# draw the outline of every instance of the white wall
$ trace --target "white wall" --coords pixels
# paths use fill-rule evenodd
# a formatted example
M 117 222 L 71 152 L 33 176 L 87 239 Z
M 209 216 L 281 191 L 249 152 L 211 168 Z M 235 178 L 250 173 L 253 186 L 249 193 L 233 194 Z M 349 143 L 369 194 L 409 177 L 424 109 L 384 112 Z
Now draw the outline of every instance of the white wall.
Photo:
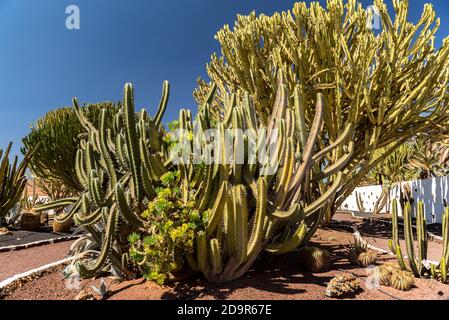
M 390 191 L 390 200 L 382 212 L 389 212 L 390 204 L 391 199 L 399 199 L 401 185 L 406 184 L 410 184 L 413 199 L 415 200 L 412 206 L 413 214 L 418 200 L 424 201 L 424 206 L 426 217 L 428 223 L 441 223 L 444 210 L 444 204 L 447 204 L 449 199 L 449 176 L 445 177 L 438 177 L 430 179 L 409 181 L 396 184 Z M 362 195 L 363 204 L 366 212 L 373 212 L 374 205 L 381 193 L 382 189 L 381 185 L 369 186 L 356 188 L 352 194 L 347 198 L 340 208 L 342 210 L 358 211 L 356 199 L 356 191 Z M 398 205 L 399 215 L 401 215 L 401 209 Z

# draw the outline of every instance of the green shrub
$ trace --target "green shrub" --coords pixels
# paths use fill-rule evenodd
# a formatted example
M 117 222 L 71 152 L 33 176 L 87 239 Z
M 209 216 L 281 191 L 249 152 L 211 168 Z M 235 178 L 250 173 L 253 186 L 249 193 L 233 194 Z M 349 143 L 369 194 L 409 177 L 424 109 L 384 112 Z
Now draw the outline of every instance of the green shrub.
M 72 107 L 65 107 L 48 112 L 32 126 L 31 131 L 23 140 L 23 144 L 22 153 L 25 154 L 31 150 L 40 142 L 40 147 L 36 152 L 29 165 L 33 175 L 45 181 L 53 180 L 63 185 L 72 193 L 78 193 L 83 189 L 76 177 L 75 168 L 75 158 L 79 145 L 80 137 L 86 130 L 78 119 Z M 98 123 L 99 115 L 99 110 L 104 108 L 113 114 L 117 108 L 115 104 L 108 102 L 103 103 L 93 104 L 86 105 L 83 109 L 87 118 L 94 123 Z
M 12 145 L 10 142 L 6 150 L 0 149 L 0 225 L 5 222 L 5 218 L 11 210 L 20 200 L 27 183 L 26 172 L 27 166 L 33 155 L 33 150 L 28 152 L 20 163 L 18 163 L 18 157 L 16 156 L 12 164 L 9 159 L 10 152 Z M 36 145 L 37 148 L 40 145 Z

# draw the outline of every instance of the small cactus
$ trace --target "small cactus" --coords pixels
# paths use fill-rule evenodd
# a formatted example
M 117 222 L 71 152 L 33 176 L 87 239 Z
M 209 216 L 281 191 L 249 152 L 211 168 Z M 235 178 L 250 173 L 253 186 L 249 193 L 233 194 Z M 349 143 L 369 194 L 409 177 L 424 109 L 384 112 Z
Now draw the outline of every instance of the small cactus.
M 391 286 L 397 290 L 405 291 L 409 291 L 412 287 L 414 284 L 414 277 L 413 273 L 407 271 L 401 270 L 397 270 L 392 274 L 391 279 Z
M 326 291 L 326 296 L 333 298 L 341 298 L 352 295 L 356 293 L 360 290 L 360 283 L 358 279 L 354 275 L 350 274 L 344 274 L 336 276 L 331 280 L 327 286 Z
M 305 270 L 309 272 L 314 272 L 312 273 L 320 272 L 329 268 L 331 263 L 330 254 L 327 250 L 316 247 L 311 246 L 307 246 L 300 251 L 299 256 L 300 266 Z
M 375 251 L 371 250 L 367 250 L 366 252 L 363 252 L 358 255 L 357 260 L 357 264 L 362 267 L 367 267 L 376 263 L 377 261 L 377 254 Z
M 348 246 L 347 251 L 348 259 L 351 265 L 365 267 L 375 263 L 377 260 L 377 255 L 375 251 L 369 250 L 367 244 L 363 241 L 358 238 L 354 237 L 354 241 L 350 243 L 349 248 Z

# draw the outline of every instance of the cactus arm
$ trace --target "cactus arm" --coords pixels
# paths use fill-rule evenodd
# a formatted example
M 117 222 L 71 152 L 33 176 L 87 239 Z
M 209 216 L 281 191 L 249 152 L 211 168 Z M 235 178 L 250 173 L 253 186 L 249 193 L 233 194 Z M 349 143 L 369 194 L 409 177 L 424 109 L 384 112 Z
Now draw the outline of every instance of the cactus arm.
M 306 238 L 307 234 L 307 226 L 303 223 L 301 223 L 291 238 L 286 241 L 279 244 L 271 244 L 267 246 L 266 250 L 271 253 L 276 254 L 283 254 L 293 250 L 299 246 L 300 246 L 304 239 Z
M 95 223 L 105 214 L 107 214 L 107 208 L 105 207 L 101 207 L 103 208 L 99 208 L 89 214 L 86 210 L 84 213 L 84 216 L 81 216 L 80 212 L 77 212 L 74 217 L 74 218 L 78 224 L 85 226 L 86 225 L 91 225 Z
M 346 166 L 351 159 L 353 155 L 354 147 L 354 143 L 351 141 L 348 146 L 348 152 L 337 161 L 333 164 L 328 167 L 314 176 L 313 176 L 312 180 L 316 181 L 324 179 L 334 174 L 339 171 Z
M 205 100 L 204 100 L 199 109 L 199 112 L 203 112 L 202 111 L 207 105 L 211 103 L 214 97 L 217 87 L 218 86 L 214 83 L 213 82 L 209 90 Z
M 114 164 L 109 150 L 108 143 L 108 139 L 106 131 L 107 112 L 106 109 L 102 109 L 100 114 L 99 137 L 99 141 L 101 153 L 107 168 L 112 187 L 116 185 L 117 181 L 117 176 L 115 170 Z
M 392 203 L 392 239 L 390 247 L 390 249 L 394 255 L 396 252 L 396 246 L 399 245 L 398 228 L 398 221 L 397 204 L 397 200 L 393 198 Z
M 278 210 L 273 211 L 275 212 L 270 213 L 270 217 L 271 216 L 275 218 L 279 221 L 288 221 L 297 214 L 300 210 L 300 206 L 297 202 L 296 204 L 293 204 L 289 210 L 284 211 Z
M 317 99 L 315 115 L 308 139 L 304 149 L 301 164 L 298 169 L 292 182 L 289 191 L 293 195 L 288 199 L 294 202 L 298 197 L 297 192 L 301 185 L 311 164 L 311 160 L 313 155 L 313 149 L 319 135 L 323 121 L 324 108 L 324 99 L 322 93 L 317 93 Z
M 199 232 L 197 235 L 197 254 L 198 268 L 201 272 L 206 273 L 207 269 L 207 258 L 208 254 L 207 249 L 207 243 L 206 234 L 203 232 Z
M 166 109 L 169 97 L 170 87 L 170 85 L 168 81 L 164 81 L 163 84 L 163 89 L 161 98 L 157 112 L 154 119 L 156 127 L 159 127 L 161 121 Z
M 236 258 L 239 263 L 243 262 L 247 255 L 248 233 L 248 212 L 245 187 L 243 185 L 239 185 L 234 188 L 233 192 L 234 202 L 234 211 L 233 209 L 234 217 L 234 234 L 235 238 L 234 242 L 236 246 Z
M 303 96 L 300 91 L 300 87 L 297 85 L 294 90 L 294 105 L 296 124 L 296 131 L 298 132 L 298 136 L 300 144 L 303 148 L 305 147 L 307 139 L 307 135 L 306 128 L 304 112 L 304 105 Z
M 94 126 L 87 118 L 84 114 L 79 106 L 78 101 L 76 97 L 75 96 L 72 100 L 73 106 L 76 114 L 80 122 L 83 126 L 88 132 L 98 132 L 96 128 Z
M 418 252 L 418 270 L 421 275 L 423 266 L 422 261 L 427 259 L 427 238 L 426 223 L 424 215 L 424 205 L 423 201 L 418 201 L 417 211 L 416 224 L 417 230 Z
M 446 262 L 444 258 L 445 257 L 443 257 L 440 262 L 440 267 L 441 281 L 442 283 L 446 283 L 447 281 L 447 267 Z
M 75 204 L 77 203 L 79 198 L 77 197 L 69 197 L 71 198 L 62 199 L 49 203 L 36 206 L 32 209 L 37 212 L 38 212 L 46 210 L 50 210 L 59 208 Z
M 353 124 L 349 122 L 345 128 L 342 134 L 330 145 L 324 148 L 313 156 L 312 159 L 315 162 L 319 160 L 328 153 L 332 151 L 337 148 L 348 140 L 351 136 L 353 132 L 352 130 L 353 128 Z
M 324 205 L 334 195 L 340 186 L 342 181 L 343 173 L 339 172 L 336 177 L 331 186 L 329 189 L 316 200 L 312 203 L 304 208 L 304 213 L 306 217 L 313 213 Z
M 134 187 L 134 195 L 138 203 L 142 200 L 143 196 L 141 189 L 141 176 L 140 171 L 141 167 L 139 154 L 138 150 L 139 146 L 137 136 L 136 128 L 136 124 L 134 102 L 134 92 L 133 87 L 129 82 L 125 86 L 124 104 L 125 126 L 127 145 L 129 153 L 132 174 L 132 178 Z
M 276 194 L 277 194 L 274 205 L 278 208 L 282 208 L 288 193 L 288 189 L 292 178 L 293 169 L 295 160 L 294 153 L 293 139 L 288 137 L 287 144 L 286 155 L 286 159 L 284 165 L 282 169 L 280 178 L 276 188 Z
M 406 264 L 404 260 L 404 259 L 400 245 L 398 244 L 396 247 L 396 255 L 398 263 L 402 270 L 406 270 L 409 271 L 411 270 Z
M 206 233 L 208 234 L 212 234 L 216 229 L 220 220 L 225 204 L 228 191 L 228 184 L 225 180 L 222 185 L 219 191 L 213 207 L 210 211 L 210 216 L 208 217 L 208 221 L 206 227 Z
M 81 206 L 81 198 L 79 198 L 77 202 L 73 205 L 72 209 L 65 215 L 59 218 L 56 216 L 55 215 L 55 220 L 59 223 L 64 223 L 68 221 L 73 218 L 74 214 L 77 213 Z
M 215 238 L 210 240 L 210 253 L 212 267 L 212 271 L 214 274 L 218 274 L 222 271 L 223 265 L 222 267 L 221 251 L 218 239 Z
M 128 204 L 122 185 L 120 183 L 116 185 L 115 192 L 118 205 L 118 207 L 123 216 L 128 222 L 137 227 L 139 227 L 143 226 L 144 222 L 139 216 L 134 213 Z
M 404 208 L 404 227 L 405 237 L 407 252 L 409 263 L 413 273 L 414 273 L 416 277 L 419 277 L 420 275 L 416 260 L 415 260 L 413 232 L 412 226 L 411 211 L 410 203 L 408 202 L 407 202 Z
M 114 204 L 111 208 L 106 227 L 106 232 L 103 239 L 102 244 L 102 248 L 99 256 L 93 264 L 92 266 L 87 266 L 82 263 L 78 264 L 78 269 L 80 276 L 85 278 L 92 277 L 102 268 L 108 257 L 110 252 L 115 233 L 117 223 L 118 219 L 118 213 Z
M 449 219 L 449 207 L 446 207 L 444 212 L 442 224 L 442 228 L 443 246 L 443 256 L 445 260 L 446 265 L 448 264 L 449 258 Z
M 267 190 L 267 185 L 265 177 L 260 177 L 257 184 L 258 188 L 257 203 L 254 224 L 251 233 L 250 239 L 248 244 L 247 253 L 248 259 L 255 254 L 263 239 L 264 233 L 264 226 L 267 208 L 268 197 Z

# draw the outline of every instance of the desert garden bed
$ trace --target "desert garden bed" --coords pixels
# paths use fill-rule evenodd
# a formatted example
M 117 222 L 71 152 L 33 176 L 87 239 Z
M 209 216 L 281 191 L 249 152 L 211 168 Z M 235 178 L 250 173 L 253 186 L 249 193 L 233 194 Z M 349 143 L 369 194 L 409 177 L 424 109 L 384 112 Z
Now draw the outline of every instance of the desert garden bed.
M 186 280 L 161 286 L 154 283 L 146 281 L 142 278 L 118 283 L 112 283 L 112 278 L 104 277 L 108 290 L 105 299 L 117 300 L 130 299 L 136 300 L 159 299 L 231 299 L 235 300 L 244 299 L 254 300 L 265 299 L 281 299 L 312 300 L 329 299 L 325 294 L 326 287 L 331 278 L 339 274 L 353 274 L 360 280 L 361 289 L 355 294 L 345 299 L 377 300 L 402 299 L 439 299 L 444 300 L 449 299 L 449 286 L 435 280 L 423 279 L 415 279 L 415 285 L 410 291 L 406 292 L 399 291 L 389 287 L 382 286 L 376 289 L 369 289 L 365 283 L 369 273 L 368 269 L 351 266 L 347 259 L 345 244 L 351 242 L 352 234 L 343 227 L 319 229 L 311 241 L 312 245 L 319 246 L 330 251 L 332 256 L 332 267 L 327 271 L 320 273 L 303 272 L 298 266 L 298 252 L 293 252 L 280 256 L 263 256 L 246 275 L 239 279 L 223 285 L 208 284 L 201 276 L 193 276 Z M 43 300 L 50 299 L 62 300 L 83 299 L 102 299 L 91 286 L 99 287 L 100 279 L 89 279 L 80 281 L 78 289 L 73 288 L 73 283 L 66 280 L 61 272 L 62 268 L 56 268 L 37 276 L 27 279 L 10 289 L 2 299 L 8 300 L 19 299 Z M 339 215 L 341 223 L 351 227 L 355 225 L 366 239 L 373 245 L 383 249 L 389 249 L 382 236 L 373 236 L 372 234 L 380 231 L 378 226 L 364 222 L 354 222 L 345 215 Z M 395 256 L 379 253 L 378 264 L 395 261 Z M 438 252 L 440 245 L 434 242 L 429 242 L 429 253 Z M 385 239 L 387 239 L 387 230 L 385 230 Z

